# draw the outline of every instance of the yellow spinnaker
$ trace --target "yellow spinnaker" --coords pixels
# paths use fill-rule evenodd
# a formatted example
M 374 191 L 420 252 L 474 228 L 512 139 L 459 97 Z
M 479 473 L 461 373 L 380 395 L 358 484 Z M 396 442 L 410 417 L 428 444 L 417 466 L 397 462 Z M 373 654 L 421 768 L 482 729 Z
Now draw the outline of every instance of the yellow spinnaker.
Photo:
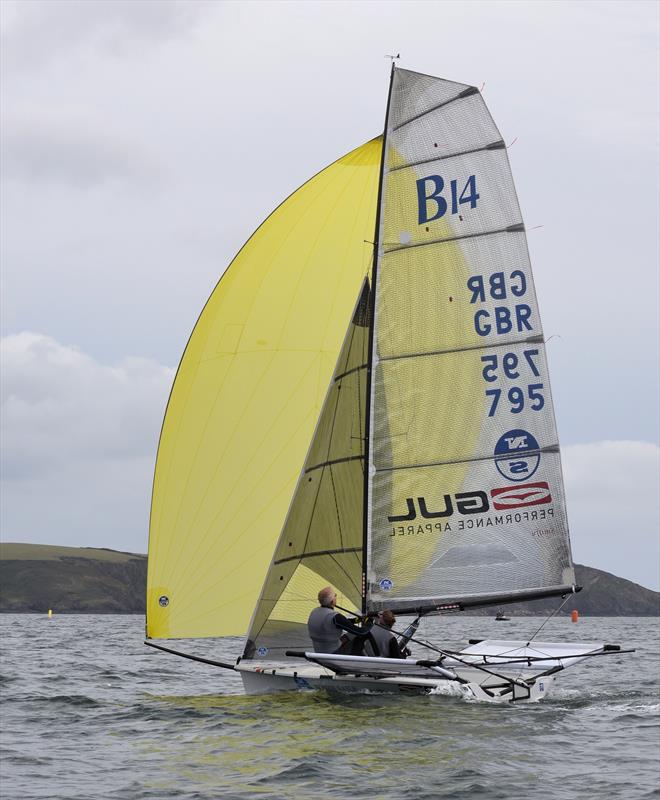
M 212 293 L 194 329 L 177 372 L 162 428 L 155 473 L 150 526 L 147 595 L 147 637 L 166 638 L 241 635 L 246 631 L 303 464 L 362 281 L 370 267 L 382 143 L 380 137 L 361 146 L 317 174 L 280 205 L 244 245 Z

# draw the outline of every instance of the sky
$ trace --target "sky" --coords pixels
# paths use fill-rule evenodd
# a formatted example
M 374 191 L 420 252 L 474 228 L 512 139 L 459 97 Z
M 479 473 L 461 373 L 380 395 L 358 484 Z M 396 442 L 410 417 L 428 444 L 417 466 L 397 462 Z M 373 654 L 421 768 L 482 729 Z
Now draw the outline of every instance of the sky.
M 146 553 L 150 494 L 158 434 L 173 375 L 199 311 L 228 263 L 264 217 L 310 175 L 382 130 L 391 53 L 401 53 L 400 66 L 480 87 L 506 142 L 525 222 L 548 350 L 566 486 L 574 559 L 660 590 L 658 275 L 658 3 L 626 2 L 252 2 L 129 0 L 2 0 L 1 56 L 2 470 L 2 540 L 106 547 Z

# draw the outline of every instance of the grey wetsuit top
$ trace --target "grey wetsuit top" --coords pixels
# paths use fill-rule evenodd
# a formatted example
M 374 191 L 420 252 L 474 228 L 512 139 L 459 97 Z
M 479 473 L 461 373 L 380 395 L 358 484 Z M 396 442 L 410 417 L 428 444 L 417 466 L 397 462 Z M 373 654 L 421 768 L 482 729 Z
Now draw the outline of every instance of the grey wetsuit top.
M 387 658 L 399 658 L 401 656 L 395 635 L 390 630 L 375 624 L 371 630 L 371 634 L 380 652 L 376 653 L 369 652 L 373 649 L 369 643 L 365 647 L 367 655 L 374 655 Z
M 335 625 L 333 620 L 338 613 L 335 609 L 324 607 L 317 607 L 311 613 L 308 620 L 308 630 L 313 646 L 315 652 L 324 653 L 332 653 L 340 647 L 341 643 L 340 639 L 341 633 L 340 629 Z

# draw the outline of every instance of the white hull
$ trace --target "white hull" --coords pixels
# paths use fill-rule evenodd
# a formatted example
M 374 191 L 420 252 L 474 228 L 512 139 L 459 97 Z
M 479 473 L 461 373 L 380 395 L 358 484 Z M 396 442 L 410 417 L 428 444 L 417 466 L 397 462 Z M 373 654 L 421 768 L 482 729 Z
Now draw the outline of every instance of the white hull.
M 535 702 L 545 697 L 556 676 L 545 674 L 550 670 L 557 671 L 579 662 L 589 654 L 601 650 L 602 645 L 566 643 L 536 643 L 531 646 L 524 642 L 502 641 L 487 641 L 467 647 L 453 658 L 443 659 L 441 666 L 414 659 L 402 660 L 305 653 L 306 660 L 292 662 L 241 661 L 236 665 L 247 693 L 258 694 L 285 691 L 318 690 L 346 693 L 365 692 L 411 694 L 447 694 L 487 702 Z
M 515 697 L 511 697 L 511 692 L 502 696 L 497 689 L 488 694 L 488 683 L 483 681 L 482 675 L 475 675 L 476 680 L 461 685 L 456 680 L 400 676 L 377 678 L 362 676 L 337 675 L 321 668 L 301 666 L 295 670 L 288 668 L 257 672 L 240 664 L 237 668 L 240 673 L 246 694 L 266 694 L 287 691 L 302 691 L 319 690 L 342 693 L 366 693 L 447 695 L 488 702 L 505 702 L 516 701 L 537 702 L 545 696 L 554 679 L 551 675 L 537 681 L 526 690 L 518 686 L 514 688 Z

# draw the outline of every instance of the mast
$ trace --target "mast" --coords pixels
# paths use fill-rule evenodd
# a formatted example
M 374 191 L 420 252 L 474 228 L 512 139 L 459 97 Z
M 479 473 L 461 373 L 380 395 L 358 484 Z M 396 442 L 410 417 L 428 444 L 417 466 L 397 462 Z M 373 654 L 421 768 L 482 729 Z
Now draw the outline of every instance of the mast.
M 396 67 L 393 59 L 391 69 L 384 125 L 379 178 L 374 240 L 373 260 L 371 276 L 371 290 L 369 298 L 369 337 L 366 381 L 364 471 L 363 538 L 362 567 L 362 612 L 366 613 L 368 582 L 368 559 L 369 543 L 368 539 L 370 510 L 369 497 L 369 451 L 371 416 L 372 390 L 372 378 L 376 301 L 377 270 L 378 266 L 381 225 L 381 212 L 383 189 L 383 181 L 387 144 L 387 137 L 393 82 Z

